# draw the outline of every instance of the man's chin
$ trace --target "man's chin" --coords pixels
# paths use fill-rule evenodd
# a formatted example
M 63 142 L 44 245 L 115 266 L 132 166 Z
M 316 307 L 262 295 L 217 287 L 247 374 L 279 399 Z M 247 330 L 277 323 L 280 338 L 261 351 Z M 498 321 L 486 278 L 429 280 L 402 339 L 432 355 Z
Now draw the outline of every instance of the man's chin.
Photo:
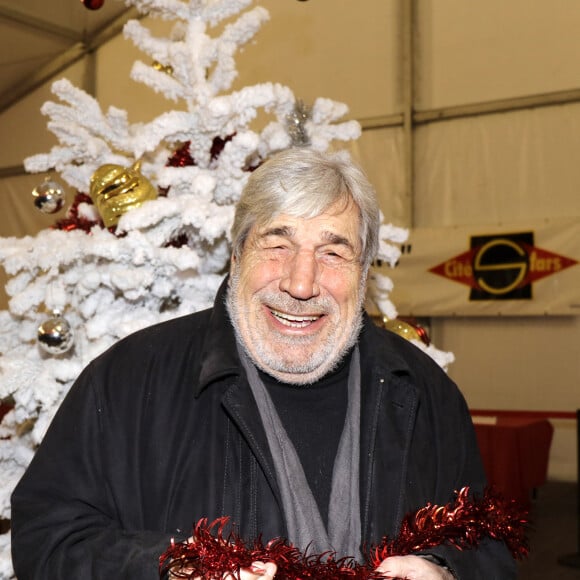
M 285 383 L 301 385 L 314 383 L 327 374 L 337 363 L 337 357 L 330 353 L 315 360 L 310 357 L 293 356 L 286 350 L 283 355 L 271 356 L 261 360 L 255 360 L 258 367 L 265 372 L 280 381 Z
M 297 372 L 294 370 L 287 371 L 263 368 L 262 370 L 277 380 L 286 384 L 299 386 L 313 384 L 322 378 L 327 374 L 327 370 L 320 368 L 305 372 Z

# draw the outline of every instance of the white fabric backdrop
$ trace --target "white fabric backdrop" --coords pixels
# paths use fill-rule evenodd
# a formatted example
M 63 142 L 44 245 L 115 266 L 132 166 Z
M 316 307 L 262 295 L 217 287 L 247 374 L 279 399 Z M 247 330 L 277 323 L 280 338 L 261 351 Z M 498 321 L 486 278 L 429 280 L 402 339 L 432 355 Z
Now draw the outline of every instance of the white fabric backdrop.
M 577 191 L 580 179 L 580 104 L 564 105 L 473 117 L 423 125 L 416 128 L 415 153 L 415 189 L 414 200 L 415 214 L 414 225 L 418 227 L 494 223 L 526 219 L 580 215 L 580 196 Z

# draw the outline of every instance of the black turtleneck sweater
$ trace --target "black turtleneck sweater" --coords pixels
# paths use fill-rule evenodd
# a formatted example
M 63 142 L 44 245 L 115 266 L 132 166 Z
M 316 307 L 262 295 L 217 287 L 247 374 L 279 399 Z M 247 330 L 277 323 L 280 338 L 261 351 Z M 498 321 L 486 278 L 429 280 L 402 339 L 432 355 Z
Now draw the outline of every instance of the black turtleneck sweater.
M 283 383 L 260 371 L 260 376 L 268 391 L 283 425 L 296 450 L 302 464 L 306 477 L 319 508 L 323 522 L 327 524 L 334 463 L 345 420 L 348 401 L 348 379 L 351 356 L 349 354 L 337 369 L 311 385 L 294 385 Z

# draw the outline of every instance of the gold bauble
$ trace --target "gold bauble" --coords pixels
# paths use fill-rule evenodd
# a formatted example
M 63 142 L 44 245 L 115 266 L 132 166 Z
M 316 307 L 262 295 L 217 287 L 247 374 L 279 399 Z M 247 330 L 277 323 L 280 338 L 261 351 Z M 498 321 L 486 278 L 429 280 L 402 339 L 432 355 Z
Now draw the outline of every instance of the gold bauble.
M 383 326 L 388 330 L 408 340 L 417 340 L 429 345 L 429 339 L 426 332 L 423 328 L 399 319 L 389 319 L 383 316 Z
M 138 207 L 146 201 L 156 199 L 158 195 L 157 189 L 153 186 L 147 178 L 140 173 L 140 166 L 138 162 L 129 168 L 113 164 L 107 164 L 98 168 L 91 177 L 90 186 L 90 195 L 104 223 L 107 228 L 116 226 L 121 216 L 131 210 Z

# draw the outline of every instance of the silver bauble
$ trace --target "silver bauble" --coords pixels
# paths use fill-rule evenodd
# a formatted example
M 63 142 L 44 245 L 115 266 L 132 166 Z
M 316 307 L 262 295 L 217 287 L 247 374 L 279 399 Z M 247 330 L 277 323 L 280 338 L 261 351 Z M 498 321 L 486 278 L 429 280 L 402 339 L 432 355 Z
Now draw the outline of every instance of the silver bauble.
M 61 185 L 47 177 L 43 183 L 35 187 L 32 192 L 35 207 L 45 214 L 53 214 L 59 211 L 63 207 L 65 200 L 65 193 Z
M 42 323 L 38 328 L 38 342 L 41 348 L 46 352 L 52 355 L 59 355 L 68 351 L 73 346 L 73 334 L 70 325 L 66 319 L 59 315 L 55 315 Z

